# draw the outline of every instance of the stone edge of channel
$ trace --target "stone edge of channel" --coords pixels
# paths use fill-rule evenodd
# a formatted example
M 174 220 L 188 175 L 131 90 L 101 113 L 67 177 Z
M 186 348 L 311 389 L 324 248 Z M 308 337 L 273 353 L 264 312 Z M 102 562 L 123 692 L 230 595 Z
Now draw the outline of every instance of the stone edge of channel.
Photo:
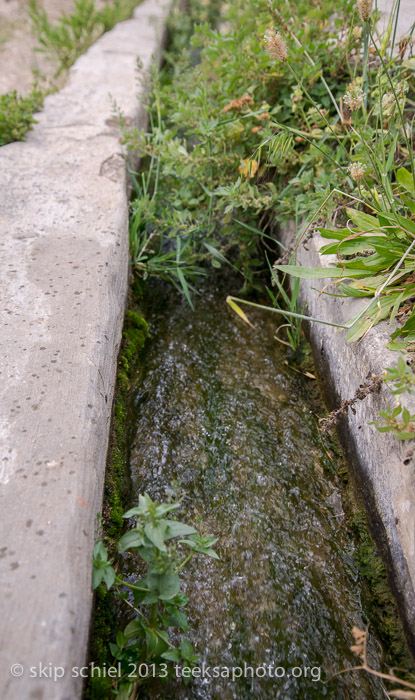
M 114 101 L 128 123 L 144 126 L 146 118 L 142 104 L 146 90 L 138 80 L 137 56 L 146 72 L 163 44 L 170 0 L 147 0 L 135 9 L 134 16 L 106 33 L 73 65 L 63 90 L 47 97 L 38 121 L 24 143 L 13 143 L 0 149 L 0 257 L 2 309 L 0 341 L 0 435 L 6 448 L 0 462 L 0 615 L 3 623 L 0 644 L 0 696 L 12 700 L 24 697 L 46 700 L 75 700 L 82 692 L 81 668 L 85 663 L 91 611 L 91 555 L 95 537 L 96 517 L 101 507 L 116 369 L 128 287 L 128 202 L 126 169 L 114 112 Z

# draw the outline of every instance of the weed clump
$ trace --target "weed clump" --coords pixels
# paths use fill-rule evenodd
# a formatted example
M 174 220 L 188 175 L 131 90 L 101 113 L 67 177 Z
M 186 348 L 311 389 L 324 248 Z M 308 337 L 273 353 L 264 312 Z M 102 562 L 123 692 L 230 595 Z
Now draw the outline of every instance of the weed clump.
M 42 108 L 44 96 L 42 92 L 35 87 L 27 97 L 20 96 L 16 91 L 4 94 L 0 96 L 0 146 L 16 141 L 23 141 L 27 132 L 36 121 L 33 114 Z

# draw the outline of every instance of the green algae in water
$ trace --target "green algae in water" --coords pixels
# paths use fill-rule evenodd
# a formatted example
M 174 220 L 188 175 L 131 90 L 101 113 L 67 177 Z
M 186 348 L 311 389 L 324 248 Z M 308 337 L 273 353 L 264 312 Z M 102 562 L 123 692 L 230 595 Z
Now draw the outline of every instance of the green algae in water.
M 194 679 L 189 687 L 173 680 L 167 688 L 152 687 L 152 697 L 239 700 L 255 697 L 289 700 L 321 698 L 360 700 L 385 697 L 379 681 L 361 673 L 351 673 L 324 684 L 303 676 L 294 678 L 291 669 L 321 667 L 321 679 L 359 662 L 350 650 L 352 625 L 363 627 L 367 619 L 362 608 L 359 574 L 353 561 L 353 544 L 346 531 L 339 488 L 322 474 L 321 464 L 325 458 L 316 437 L 315 420 L 308 398 L 308 381 L 285 366 L 283 354 L 273 339 L 274 327 L 267 317 L 252 313 L 257 333 L 236 319 L 225 303 L 226 291 L 205 289 L 192 311 L 185 300 L 170 293 L 166 300 L 160 284 L 151 288 L 150 339 L 145 374 L 135 397 L 136 438 L 130 466 L 133 485 L 132 504 L 145 489 L 153 497 L 164 501 L 174 479 L 186 490 L 185 504 L 189 517 L 220 538 L 215 548 L 221 557 L 219 562 L 200 557 L 193 559 L 183 577 L 185 590 L 189 597 L 190 639 L 209 667 L 273 666 L 286 669 L 285 677 L 241 678 L 233 682 L 227 678 Z M 369 661 L 378 668 L 380 644 L 372 637 L 369 652 Z

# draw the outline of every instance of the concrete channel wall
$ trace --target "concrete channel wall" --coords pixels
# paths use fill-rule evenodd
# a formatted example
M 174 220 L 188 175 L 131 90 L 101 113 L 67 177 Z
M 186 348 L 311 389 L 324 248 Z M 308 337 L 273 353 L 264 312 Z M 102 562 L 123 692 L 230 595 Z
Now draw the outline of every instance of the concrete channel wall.
M 340 438 L 369 517 L 372 531 L 388 568 L 392 588 L 400 608 L 410 647 L 415 653 L 415 464 L 413 455 L 408 452 L 408 445 L 395 439 L 391 433 L 380 433 L 370 422 L 379 418 L 379 410 L 396 403 L 396 398 L 383 386 L 380 393 L 374 393 L 354 405 L 355 413 L 351 411 L 339 424 Z M 385 347 L 393 330 L 385 320 L 372 329 L 362 340 L 348 345 L 344 338 L 346 331 L 317 323 L 307 324 L 309 337 L 318 373 L 323 382 L 328 404 L 331 409 L 338 408 L 342 399 L 350 399 L 369 374 L 381 375 L 384 368 L 395 365 L 399 355 Z M 306 315 L 340 324 L 347 324 L 367 303 L 367 299 L 338 298 L 318 293 L 328 281 L 303 279 L 300 285 L 300 301 L 306 304 Z M 314 231 L 313 237 L 298 247 L 297 262 L 303 266 L 316 267 L 327 267 L 336 260 L 334 255 L 320 255 L 319 250 L 328 241 Z M 280 239 L 287 247 L 295 241 L 296 231 L 293 223 L 281 231 Z M 398 398 L 415 414 L 415 398 Z
M 137 80 L 136 60 L 138 56 L 147 70 L 154 54 L 158 54 L 163 37 L 168 0 L 146 0 L 128 21 L 122 22 L 96 42 L 74 65 L 63 90 L 47 98 L 37 124 L 24 143 L 14 143 L 0 149 L 0 254 L 1 320 L 0 343 L 0 430 L 2 449 L 0 468 L 0 697 L 4 700 L 73 700 L 82 694 L 81 666 L 85 665 L 91 607 L 91 561 L 97 512 L 101 509 L 104 477 L 116 367 L 128 287 L 128 208 L 126 170 L 112 105 L 114 99 L 129 122 L 145 125 L 145 114 L 136 95 L 144 93 Z
M 396 403 L 396 398 L 383 386 L 379 394 L 372 394 L 355 405 L 355 414 L 351 411 L 339 423 L 339 434 L 354 477 L 355 484 L 360 492 L 368 514 L 372 532 L 388 569 L 391 586 L 397 600 L 411 652 L 415 655 L 415 452 L 404 443 L 397 441 L 391 433 L 380 433 L 369 423 L 379 417 L 379 410 Z M 399 355 L 385 347 L 393 330 L 388 321 L 382 321 L 357 343 L 347 344 L 344 339 L 345 332 L 319 323 L 307 324 L 316 367 L 324 387 L 327 401 L 331 409 L 338 408 L 342 399 L 351 399 L 370 373 L 380 375 L 385 368 L 395 365 Z M 367 299 L 341 299 L 319 293 L 328 280 L 301 280 L 300 299 L 305 305 L 308 316 L 346 325 L 367 303 Z M 298 264 L 311 267 L 327 267 L 335 261 L 335 256 L 319 255 L 319 248 L 328 242 L 314 230 L 312 237 L 300 244 L 297 257 Z M 415 8 L 413 0 L 401 0 L 396 36 L 397 41 L 408 34 L 415 20 Z M 393 0 L 378 0 L 377 5 L 381 13 L 378 29 L 380 33 L 386 29 L 393 7 Z M 297 233 L 293 223 L 281 231 L 280 239 L 288 247 L 295 241 Z M 415 414 L 415 398 L 402 395 L 398 400 Z

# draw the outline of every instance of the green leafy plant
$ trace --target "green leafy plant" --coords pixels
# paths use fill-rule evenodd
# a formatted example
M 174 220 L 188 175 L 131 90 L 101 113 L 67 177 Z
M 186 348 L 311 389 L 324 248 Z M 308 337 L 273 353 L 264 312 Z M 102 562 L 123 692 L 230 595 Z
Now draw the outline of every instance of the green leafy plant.
M 287 201 L 282 194 L 286 180 L 298 171 L 299 164 L 312 167 L 320 156 L 316 148 L 307 155 L 308 143 L 297 144 L 294 137 L 275 138 L 275 118 L 284 124 L 297 124 L 299 115 L 293 111 L 291 96 L 296 84 L 295 77 L 281 64 L 277 66 L 265 49 L 263 37 L 274 12 L 264 0 L 254 0 L 249 3 L 238 2 L 226 7 L 223 19 L 226 30 L 213 30 L 207 22 L 195 26 L 190 49 L 185 48 L 185 40 L 176 37 L 162 76 L 153 76 L 149 105 L 150 127 L 149 132 L 137 131 L 125 132 L 125 146 L 138 152 L 142 159 L 142 170 L 136 177 L 136 198 L 132 205 L 131 239 L 134 267 L 140 276 L 165 276 L 182 288 L 187 297 L 200 275 L 228 263 L 240 273 L 244 293 L 262 288 L 261 278 L 267 271 L 265 252 L 271 255 L 280 247 L 273 230 L 276 213 L 288 212 Z M 302 0 L 298 11 L 313 18 L 308 31 L 304 32 L 301 21 L 296 28 L 305 44 L 318 50 L 325 66 L 340 66 L 342 52 L 334 43 L 327 52 L 327 43 L 331 34 L 325 19 L 327 12 L 335 8 L 335 3 L 330 1 L 324 11 L 315 2 L 312 8 Z M 335 110 L 325 88 L 315 79 L 322 67 L 318 61 L 306 71 L 307 92 L 323 102 L 325 110 Z M 341 68 L 341 80 L 334 69 L 325 81 L 331 92 L 340 95 L 343 72 Z M 201 10 L 209 15 L 207 6 L 192 1 L 189 13 L 197 19 L 205 19 Z M 288 4 L 280 10 L 284 21 L 291 20 L 293 8 Z M 179 12 L 173 13 L 175 29 L 180 28 Z M 195 65 L 194 54 L 200 51 L 200 61 Z M 290 199 L 292 212 L 298 197 Z M 176 253 L 181 265 L 176 265 Z
M 27 97 L 19 96 L 15 90 L 11 92 L 0 96 L 0 146 L 16 141 L 23 141 L 27 132 L 36 121 L 33 116 L 34 112 L 39 111 L 43 103 L 43 93 L 35 87 Z
M 384 380 L 392 394 L 400 394 L 404 392 L 415 393 L 415 375 L 412 366 L 407 364 L 402 354 L 399 358 L 395 367 L 386 368 L 384 372 Z
M 175 630 L 175 639 L 188 630 L 188 623 L 184 609 L 189 599 L 181 592 L 180 572 L 196 553 L 219 559 L 212 547 L 217 541 L 216 537 L 199 535 L 194 527 L 181 522 L 170 516 L 182 506 L 180 502 L 161 503 L 154 501 L 146 493 L 139 496 L 139 505 L 124 514 L 124 519 L 135 519 L 134 525 L 119 539 L 118 548 L 119 554 L 132 553 L 141 560 L 142 573 L 127 579 L 118 574 L 116 566 L 109 556 L 108 549 L 102 541 L 97 542 L 94 550 L 92 584 L 94 590 L 103 583 L 109 589 L 113 589 L 118 598 L 133 611 L 134 617 L 122 631 L 118 630 L 115 640 L 110 646 L 113 659 L 120 663 L 121 672 L 117 687 L 118 697 L 130 698 L 142 683 L 156 676 L 162 680 L 168 677 L 172 665 L 167 662 L 175 662 L 191 668 L 199 658 L 188 640 L 182 638 L 174 644 L 171 640 L 171 630 Z
M 74 62 L 100 35 L 109 30 L 118 22 L 129 17 L 138 2 L 134 0 L 115 0 L 111 3 L 106 3 L 102 9 L 97 9 L 94 0 L 74 0 L 74 11 L 68 15 L 63 14 L 56 23 L 51 23 L 45 10 L 39 7 L 38 0 L 29 0 L 28 9 L 33 29 L 41 45 L 38 50 L 47 53 L 58 65 L 56 77 L 63 71 L 67 71 Z
M 380 417 L 384 420 L 380 421 L 379 420 L 371 422 L 371 424 L 375 425 L 379 432 L 388 432 L 392 431 L 398 440 L 404 440 L 413 439 L 415 436 L 415 414 L 411 415 L 408 409 L 399 404 L 395 408 L 387 407 L 386 411 L 381 410 L 379 411 Z M 401 420 L 398 420 L 398 416 L 401 416 Z

